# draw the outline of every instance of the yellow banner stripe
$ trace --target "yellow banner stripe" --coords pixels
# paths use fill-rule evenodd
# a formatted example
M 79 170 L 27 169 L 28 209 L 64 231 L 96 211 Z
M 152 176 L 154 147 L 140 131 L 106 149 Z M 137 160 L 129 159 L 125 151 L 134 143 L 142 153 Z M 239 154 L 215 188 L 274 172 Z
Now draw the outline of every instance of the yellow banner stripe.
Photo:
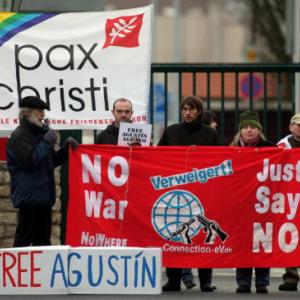
M 17 13 L 9 12 L 0 12 L 0 22 L 2 22 L 9 18 L 10 17 L 16 14 Z

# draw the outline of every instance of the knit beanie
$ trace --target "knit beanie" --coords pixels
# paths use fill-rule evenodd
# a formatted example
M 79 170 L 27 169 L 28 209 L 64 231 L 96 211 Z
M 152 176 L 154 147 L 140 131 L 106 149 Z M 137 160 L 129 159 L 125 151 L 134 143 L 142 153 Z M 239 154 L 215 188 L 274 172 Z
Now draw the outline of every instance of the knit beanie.
M 251 111 L 246 111 L 242 113 L 241 113 L 239 117 L 240 119 L 239 125 L 239 129 L 243 128 L 245 126 L 250 125 L 255 127 L 261 130 L 262 130 L 262 126 L 259 121 L 259 116 L 257 112 Z

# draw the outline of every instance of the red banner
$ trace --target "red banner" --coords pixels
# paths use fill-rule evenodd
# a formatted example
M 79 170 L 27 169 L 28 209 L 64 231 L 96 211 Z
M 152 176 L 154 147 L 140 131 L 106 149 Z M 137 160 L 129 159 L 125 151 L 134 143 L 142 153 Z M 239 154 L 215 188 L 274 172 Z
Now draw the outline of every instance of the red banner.
M 0 161 L 6 161 L 6 146 L 8 139 L 7 137 L 0 137 Z
M 300 265 L 298 228 L 300 223 L 298 208 L 300 197 L 299 189 L 300 173 L 300 149 L 285 150 L 274 148 L 202 147 L 125 147 L 93 145 L 81 145 L 77 150 L 70 153 L 70 174 L 69 199 L 67 223 L 67 243 L 73 246 L 118 246 L 159 247 L 163 248 L 163 265 L 171 267 L 283 267 Z

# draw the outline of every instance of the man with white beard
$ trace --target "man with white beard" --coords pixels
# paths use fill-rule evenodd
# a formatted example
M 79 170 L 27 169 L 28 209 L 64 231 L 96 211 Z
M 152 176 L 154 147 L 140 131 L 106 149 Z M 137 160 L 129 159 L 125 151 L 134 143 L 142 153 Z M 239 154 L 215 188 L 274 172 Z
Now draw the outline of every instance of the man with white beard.
M 18 222 L 15 235 L 14 247 L 37 246 L 50 245 L 52 221 L 51 222 L 52 207 L 55 202 L 55 187 L 54 168 L 66 161 L 68 157 L 68 149 L 69 145 L 75 147 L 79 144 L 72 138 L 68 138 L 65 144 L 56 152 L 54 146 L 57 140 L 57 135 L 55 131 L 49 128 L 44 119 L 45 115 L 44 110 L 48 109 L 48 105 L 36 96 L 29 96 L 22 99 L 19 104 L 20 109 L 19 114 L 20 125 L 12 132 L 7 144 L 7 164 L 11 179 L 11 199 L 14 207 L 19 209 Z

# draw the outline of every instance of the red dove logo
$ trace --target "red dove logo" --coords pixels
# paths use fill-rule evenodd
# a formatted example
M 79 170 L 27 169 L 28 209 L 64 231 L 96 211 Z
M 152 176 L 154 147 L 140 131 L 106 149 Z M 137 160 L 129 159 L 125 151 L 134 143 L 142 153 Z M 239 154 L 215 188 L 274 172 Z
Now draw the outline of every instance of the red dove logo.
M 139 33 L 142 25 L 143 17 L 143 13 L 138 15 L 128 16 L 123 16 L 116 18 L 107 20 L 105 28 L 106 34 L 106 39 L 102 49 L 112 46 L 126 47 L 130 48 L 139 46 Z

